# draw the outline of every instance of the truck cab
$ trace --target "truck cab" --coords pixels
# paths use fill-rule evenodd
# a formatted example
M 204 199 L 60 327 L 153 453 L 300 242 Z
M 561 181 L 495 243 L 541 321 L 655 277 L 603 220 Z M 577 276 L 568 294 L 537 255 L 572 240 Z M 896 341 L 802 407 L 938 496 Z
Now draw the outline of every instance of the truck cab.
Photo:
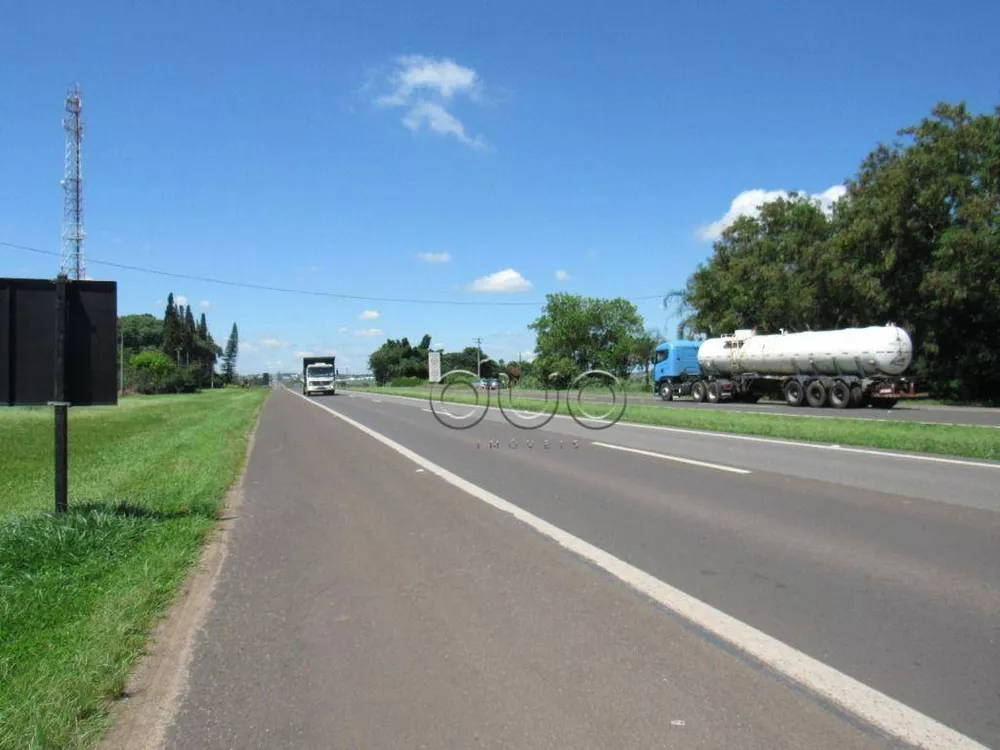
M 305 371 L 304 391 L 305 395 L 320 394 L 322 395 L 335 393 L 335 374 L 334 365 L 330 363 L 315 363 L 306 366 Z
M 702 375 L 698 360 L 698 352 L 702 342 L 678 339 L 661 343 L 654 352 L 653 365 L 653 375 L 655 391 L 666 401 L 672 400 L 675 395 L 689 395 L 693 383 Z

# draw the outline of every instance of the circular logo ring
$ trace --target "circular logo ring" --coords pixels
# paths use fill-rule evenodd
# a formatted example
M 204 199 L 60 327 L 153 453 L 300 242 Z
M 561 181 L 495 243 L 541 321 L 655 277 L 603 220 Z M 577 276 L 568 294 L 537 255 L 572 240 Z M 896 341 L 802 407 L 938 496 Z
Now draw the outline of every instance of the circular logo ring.
M 622 402 L 617 414 L 613 419 L 607 422 L 607 417 L 616 411 L 615 406 L 618 401 L 615 387 L 619 382 L 618 378 L 607 371 L 594 369 L 587 371 L 576 377 L 571 385 L 574 386 L 585 377 L 596 375 L 610 379 L 611 384 L 606 386 L 611 393 L 612 399 L 611 407 L 605 414 L 598 416 L 591 416 L 583 407 L 583 386 L 577 389 L 577 400 L 580 410 L 584 417 L 592 421 L 602 422 L 601 426 L 590 426 L 580 421 L 573 409 L 571 399 L 567 398 L 567 407 L 571 416 L 578 425 L 586 429 L 597 430 L 607 429 L 617 423 L 624 415 L 627 404 L 627 391 L 622 387 Z
M 474 421 L 463 426 L 450 425 L 443 421 L 441 415 L 434 409 L 433 383 L 429 397 L 429 403 L 432 413 L 437 421 L 444 426 L 450 429 L 462 430 L 471 428 L 478 424 L 484 419 L 489 408 L 489 396 L 487 393 L 487 404 L 481 415 Z M 448 389 L 455 385 L 467 385 L 473 392 L 475 396 L 476 402 L 471 411 L 466 415 L 458 417 L 445 410 L 443 413 L 450 417 L 458 419 L 465 419 L 470 416 L 479 405 L 479 393 L 471 383 L 466 382 L 450 383 L 443 388 L 439 397 L 443 406 L 444 402 L 444 396 Z M 468 370 L 453 370 L 444 374 L 439 381 L 440 382 L 450 375 L 458 373 L 466 374 L 472 377 L 477 377 Z
M 520 429 L 529 430 L 537 430 L 549 424 L 555 416 L 558 410 L 559 398 L 559 391 L 557 388 L 554 407 L 551 413 L 547 414 L 544 412 L 540 413 L 536 413 L 536 416 L 546 416 L 544 421 L 532 426 L 518 424 L 512 421 L 509 415 L 504 409 L 502 402 L 502 398 L 498 393 L 498 405 L 505 420 L 511 425 Z M 549 399 L 549 390 L 547 385 L 544 392 L 545 400 L 546 405 Z M 511 410 L 517 414 L 519 410 Z

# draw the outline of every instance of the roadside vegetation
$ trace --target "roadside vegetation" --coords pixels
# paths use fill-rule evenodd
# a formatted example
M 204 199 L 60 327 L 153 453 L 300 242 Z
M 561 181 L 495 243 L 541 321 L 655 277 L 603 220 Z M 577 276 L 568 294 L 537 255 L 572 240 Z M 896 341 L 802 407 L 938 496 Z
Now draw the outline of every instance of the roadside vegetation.
M 1000 429 L 988 427 L 920 424 L 916 422 L 867 420 L 834 417 L 817 419 L 777 414 L 757 414 L 719 409 L 673 409 L 668 406 L 628 403 L 620 421 L 625 422 L 811 442 L 991 460 L 1000 460 Z M 402 387 L 352 386 L 351 390 L 428 399 L 432 394 L 436 402 L 440 401 L 443 386 Z M 549 401 L 514 394 L 512 400 L 507 391 L 499 391 L 504 407 L 551 413 L 556 395 L 551 392 Z M 585 402 L 583 414 L 573 392 L 573 412 L 580 419 L 591 417 L 613 419 L 621 408 L 606 402 Z M 466 389 L 455 387 L 444 393 L 444 402 L 477 404 L 476 397 Z M 560 396 L 557 414 L 569 415 L 564 391 Z M 490 409 L 497 409 L 498 391 L 490 393 Z M 482 391 L 477 402 L 482 406 L 486 405 L 486 393 Z
M 269 390 L 228 388 L 187 395 L 165 395 L 125 398 L 116 406 L 71 410 L 69 432 L 69 513 L 53 516 L 53 473 L 52 414 L 50 409 L 10 409 L 0 412 L 0 454 L 4 458 L 0 483 L 0 749 L 85 748 L 95 745 L 108 723 L 107 709 L 124 688 L 131 668 L 142 653 L 147 636 L 176 593 L 214 525 L 226 491 L 243 466 L 248 436 Z

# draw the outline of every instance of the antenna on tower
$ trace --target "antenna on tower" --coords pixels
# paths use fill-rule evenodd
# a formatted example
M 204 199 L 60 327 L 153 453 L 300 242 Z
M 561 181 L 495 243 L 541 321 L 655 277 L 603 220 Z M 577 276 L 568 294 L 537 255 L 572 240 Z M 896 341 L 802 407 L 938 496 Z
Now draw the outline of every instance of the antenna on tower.
M 83 196 L 82 173 L 82 145 L 83 131 L 81 118 L 82 106 L 79 84 L 66 96 L 63 126 L 66 136 L 65 166 L 63 179 L 64 199 L 60 275 L 79 280 L 86 278 L 83 253 Z

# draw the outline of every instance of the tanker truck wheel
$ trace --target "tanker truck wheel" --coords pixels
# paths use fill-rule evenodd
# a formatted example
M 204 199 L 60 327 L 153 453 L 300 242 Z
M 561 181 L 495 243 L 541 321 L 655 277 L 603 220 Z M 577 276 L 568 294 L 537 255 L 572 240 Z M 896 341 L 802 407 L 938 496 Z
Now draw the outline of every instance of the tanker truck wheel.
M 793 406 L 797 407 L 803 404 L 805 395 L 805 391 L 801 383 L 796 380 L 790 380 L 785 383 L 783 390 L 786 402 L 789 406 Z
M 848 385 L 842 381 L 837 381 L 831 389 L 829 397 L 830 403 L 834 408 L 841 409 L 846 408 L 851 405 L 853 399 L 852 392 Z
M 827 399 L 827 390 L 821 381 L 815 380 L 810 382 L 806 389 L 806 399 L 809 406 L 813 408 L 820 408 L 826 405 Z
M 719 402 L 719 388 L 718 383 L 713 381 L 714 382 L 709 383 L 707 389 L 707 402 L 714 404 Z
M 860 385 L 855 384 L 851 388 L 851 402 L 850 404 L 851 408 L 859 408 L 864 405 L 864 391 Z
M 659 391 L 662 401 L 671 401 L 673 397 L 673 392 L 670 384 L 665 382 L 660 387 Z
M 705 401 L 706 395 L 706 387 L 704 381 L 698 381 L 692 386 L 691 393 L 693 400 L 698 403 Z

